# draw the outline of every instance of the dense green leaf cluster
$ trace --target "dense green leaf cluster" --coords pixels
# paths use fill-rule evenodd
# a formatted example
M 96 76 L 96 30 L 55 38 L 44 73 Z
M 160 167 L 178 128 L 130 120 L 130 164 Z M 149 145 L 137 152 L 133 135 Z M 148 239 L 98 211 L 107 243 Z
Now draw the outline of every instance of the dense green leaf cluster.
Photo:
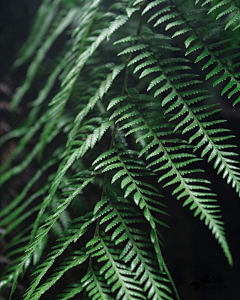
M 28 111 L 28 117 L 20 126 L 7 133 L 0 141 L 2 146 L 12 139 L 18 140 L 18 144 L 1 168 L 0 186 L 14 177 L 21 176 L 30 165 L 37 165 L 38 169 L 23 189 L 0 212 L 1 238 L 5 245 L 1 251 L 8 261 L 1 271 L 0 289 L 5 289 L 13 282 L 11 296 L 15 293 L 18 279 L 27 272 L 33 272 L 33 279 L 25 293 L 24 299 L 36 300 L 42 298 L 73 268 L 81 270 L 77 279 L 69 286 L 62 286 L 54 299 L 71 299 L 78 295 L 79 299 L 121 299 L 125 300 L 148 299 L 180 299 L 161 252 L 163 241 L 161 230 L 162 226 L 167 226 L 164 216 L 168 215 L 164 199 L 165 187 L 171 190 L 172 197 L 180 201 L 205 223 L 218 241 L 230 265 L 232 260 L 216 195 L 211 190 L 211 182 L 207 179 L 200 164 L 205 159 L 240 196 L 240 168 L 232 145 L 227 141 L 233 137 L 218 114 L 219 109 L 208 89 L 208 80 L 212 78 L 215 92 L 228 97 L 236 106 L 240 100 L 239 59 L 239 3 L 235 1 L 218 1 L 144 0 L 121 0 L 117 1 L 99 0 L 44 0 L 41 4 L 30 36 L 13 65 L 13 69 L 28 64 L 27 76 L 12 98 L 12 111 L 24 106 Z M 15 158 L 20 156 L 21 162 L 16 163 Z

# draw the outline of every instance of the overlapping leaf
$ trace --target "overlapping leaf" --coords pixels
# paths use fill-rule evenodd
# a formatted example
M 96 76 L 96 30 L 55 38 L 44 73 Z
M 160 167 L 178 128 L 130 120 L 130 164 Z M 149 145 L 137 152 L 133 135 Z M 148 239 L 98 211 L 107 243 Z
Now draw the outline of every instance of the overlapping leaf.
M 147 168 L 153 167 L 155 172 L 160 173 L 159 182 L 166 181 L 164 187 L 173 185 L 177 185 L 172 194 L 177 195 L 177 199 L 185 198 L 183 206 L 191 204 L 190 209 L 195 211 L 194 216 L 200 215 L 200 219 L 205 221 L 205 223 L 213 233 L 222 247 L 224 252 L 230 263 L 232 263 L 232 260 L 228 245 L 226 240 L 222 221 L 220 221 L 219 208 L 213 196 L 215 196 L 206 185 L 209 183 L 207 180 L 191 176 L 195 173 L 204 172 L 200 169 L 190 168 L 189 165 L 196 163 L 199 159 L 195 155 L 182 150 L 191 147 L 175 138 L 170 138 L 172 131 L 168 129 L 169 126 L 161 122 L 160 117 L 156 123 L 156 119 L 149 118 L 150 111 L 148 102 L 137 106 L 134 102 L 134 98 L 138 101 L 138 95 L 136 95 L 131 102 L 127 104 L 120 109 L 116 110 L 118 117 L 117 122 L 121 122 L 124 118 L 124 125 L 119 129 L 126 129 L 126 135 L 132 134 L 137 131 L 141 131 L 141 136 L 135 141 L 138 142 L 142 139 L 146 139 L 147 146 L 144 147 L 138 156 L 146 155 L 146 160 L 151 159 L 152 161 Z M 103 169 L 103 171 L 110 170 L 117 167 L 120 167 L 121 163 L 115 163 Z M 136 189 L 132 183 L 126 191 L 127 195 Z M 169 96 L 175 92 L 174 88 L 172 92 L 163 100 L 175 98 L 175 93 L 173 96 Z M 139 192 L 134 195 L 136 203 L 141 199 Z M 135 111 L 134 117 L 135 121 L 132 120 L 132 113 L 129 113 L 129 110 L 133 111 L 133 106 Z M 150 224 L 152 219 L 149 217 Z M 149 109 L 146 111 L 146 106 Z M 105 165 L 100 165 L 99 168 Z M 140 106 L 142 110 L 139 111 Z

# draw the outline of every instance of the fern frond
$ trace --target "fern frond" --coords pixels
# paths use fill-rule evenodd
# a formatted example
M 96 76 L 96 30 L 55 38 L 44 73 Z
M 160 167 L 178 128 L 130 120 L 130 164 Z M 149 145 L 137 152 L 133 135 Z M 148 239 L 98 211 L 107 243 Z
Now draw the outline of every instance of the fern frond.
M 27 291 L 23 299 L 39 299 L 42 293 L 46 292 L 46 290 L 50 288 L 54 281 L 51 281 L 47 284 L 40 287 L 36 289 L 43 277 L 48 271 L 52 266 L 58 257 L 68 248 L 70 244 L 77 241 L 81 236 L 85 234 L 89 225 L 94 221 L 91 214 L 87 213 L 85 216 L 78 218 L 74 220 L 72 225 L 63 233 L 63 236 L 56 242 L 60 242 L 55 246 L 53 251 L 49 253 L 49 257 L 45 262 L 40 265 L 35 273 L 36 276 L 33 281 L 30 288 Z M 67 268 L 73 267 L 79 261 L 73 261 L 71 265 L 67 264 L 68 267 L 62 271 L 63 272 L 61 276 L 69 269 Z M 84 254 L 78 258 L 80 263 L 88 257 Z M 58 274 L 56 277 L 54 276 L 53 280 L 58 280 Z M 33 294 L 35 296 L 32 298 Z
M 223 222 L 218 220 L 219 217 L 220 219 L 218 205 L 216 205 L 216 200 L 211 198 L 214 194 L 209 192 L 209 188 L 204 185 L 209 182 L 203 179 L 196 179 L 184 176 L 188 173 L 186 166 L 199 160 L 192 154 L 180 153 L 176 155 L 174 152 L 182 148 L 178 148 L 178 140 L 174 139 L 166 139 L 166 130 L 164 134 L 161 125 L 151 125 L 151 122 L 144 113 L 139 112 L 138 116 L 143 120 L 136 125 L 135 129 L 130 129 L 125 133 L 128 134 L 139 130 L 144 132 L 136 142 L 142 139 L 148 139 L 147 146 L 140 152 L 139 156 L 147 154 L 146 159 L 154 159 L 148 166 L 148 168 L 153 167 L 160 164 L 160 166 L 154 169 L 154 172 L 160 172 L 164 171 L 164 174 L 159 177 L 159 182 L 167 180 L 164 187 L 177 184 L 177 188 L 175 188 L 172 195 L 178 194 L 177 199 L 179 199 L 187 197 L 183 204 L 184 206 L 190 204 L 190 210 L 194 210 L 194 216 L 200 215 L 201 220 L 205 219 L 205 223 L 215 236 L 222 247 L 224 252 L 230 263 L 232 263 L 232 259 L 225 236 L 223 229 Z M 136 204 L 140 199 L 140 195 L 136 193 L 135 198 Z M 165 97 L 168 101 L 176 97 L 175 95 Z M 132 185 L 129 186 L 128 193 L 132 192 L 134 189 Z M 165 143 L 173 143 L 177 145 L 168 147 Z M 133 122 L 127 123 L 125 118 L 125 126 L 131 125 Z M 137 111 L 136 105 L 132 102 L 132 106 Z M 123 113 L 127 113 L 127 109 L 123 109 Z M 181 162 L 177 162 L 179 157 L 181 157 Z M 115 167 L 119 167 L 120 164 L 115 164 Z M 150 222 L 154 229 L 153 223 Z M 107 167 L 104 171 L 109 169 Z M 173 90 L 170 95 L 175 91 Z
M 137 179 L 136 177 L 139 176 L 139 171 L 141 176 L 145 176 L 150 175 L 150 171 L 146 169 L 144 162 L 138 159 L 134 158 L 139 152 L 129 150 L 125 151 L 119 151 L 116 149 L 115 151 L 111 150 L 108 153 L 107 160 L 102 161 L 104 156 L 101 156 L 94 161 L 92 165 L 96 165 L 94 170 L 98 171 L 100 168 L 102 173 L 108 172 L 115 169 L 120 169 L 113 177 L 111 182 L 112 184 L 116 181 L 121 178 L 121 189 L 125 189 L 124 197 L 127 198 L 130 194 L 134 192 L 133 198 L 135 202 L 143 211 L 144 216 L 149 222 L 152 228 L 155 229 L 156 227 L 156 223 L 166 226 L 167 225 L 161 222 L 152 215 L 151 210 L 156 210 L 161 213 L 167 214 L 163 211 L 152 206 L 151 207 L 151 202 L 156 203 L 151 197 L 162 197 L 158 192 L 156 188 L 151 185 Z M 109 159 L 110 153 L 117 154 Z M 159 201 L 158 203 L 160 206 L 161 204 Z M 101 163 L 97 163 L 101 160 Z
M 39 233 L 35 238 L 35 239 L 28 249 L 28 250 L 22 260 L 21 264 L 19 265 L 14 277 L 14 283 L 12 292 L 13 294 L 14 288 L 15 289 L 18 277 L 20 273 L 24 266 L 28 264 L 34 251 L 39 244 L 40 244 L 42 240 L 47 234 L 50 230 L 61 214 L 71 202 L 77 194 L 79 194 L 82 190 L 93 178 L 88 178 L 73 192 L 71 196 L 70 196 L 61 204 L 57 207 L 56 211 L 51 214 L 48 218 L 43 226 L 39 228 Z M 31 295 L 33 290 L 34 290 L 40 279 L 35 281 L 35 284 L 31 285 L 31 288 L 28 293 L 26 297 L 28 297 L 25 299 L 29 299 L 29 295 Z M 47 203 L 47 200 L 43 201 Z
M 147 66 L 146 69 L 141 72 L 139 79 L 157 73 L 160 75 L 151 80 L 148 86 L 149 91 L 155 88 L 154 97 L 159 96 L 164 93 L 169 93 L 162 99 L 162 105 L 167 107 L 166 113 L 170 113 L 178 108 L 178 113 L 169 120 L 179 122 L 175 128 L 175 131 L 181 127 L 184 134 L 194 130 L 198 129 L 189 140 L 191 144 L 198 136 L 202 136 L 201 140 L 196 146 L 195 150 L 201 147 L 205 147 L 202 150 L 202 157 L 206 155 L 209 151 L 209 162 L 215 157 L 215 163 L 214 168 L 218 168 L 218 173 L 224 170 L 223 174 L 223 178 L 227 178 L 228 183 L 232 182 L 232 185 L 238 194 L 240 190 L 240 185 L 238 167 L 234 165 L 238 161 L 234 160 L 229 160 L 225 152 L 221 151 L 221 141 L 223 138 L 228 139 L 232 137 L 231 135 L 227 135 L 224 137 L 213 137 L 212 134 L 216 134 L 219 132 L 213 130 L 211 133 L 207 127 L 215 125 L 208 121 L 203 120 L 218 111 L 216 110 L 209 110 L 210 106 L 201 106 L 201 108 L 195 108 L 195 103 L 206 99 L 206 95 L 205 90 L 201 90 L 197 86 L 201 87 L 201 81 L 188 79 L 192 77 L 192 74 L 187 74 L 181 79 L 181 83 L 178 82 L 180 78 L 171 75 L 177 71 L 172 65 L 176 60 L 169 59 L 167 62 L 161 63 L 161 61 L 152 66 Z M 188 65 L 184 64 L 185 60 L 180 59 L 177 68 L 184 71 L 190 69 Z M 229 156 L 236 156 L 230 151 L 233 146 L 229 145 Z M 135 66 L 135 70 L 140 66 L 136 62 Z M 185 91 L 185 86 L 189 86 L 189 91 Z M 199 98 L 196 98 L 195 94 L 199 94 Z M 152 57 L 154 58 L 157 56 L 152 53 Z M 124 110 L 124 108 L 120 108 L 120 110 Z M 114 114 L 118 114 L 117 110 Z M 148 54 L 150 49 L 148 47 Z M 223 133 L 224 129 L 220 131 Z
M 0 179 L 0 186 L 12 177 L 17 175 L 21 173 L 34 159 L 41 149 L 41 143 L 39 142 L 34 146 L 32 150 L 19 165 L 13 167 L 4 173 Z M 21 140 L 23 144 L 20 144 L 17 148 L 15 152 L 6 162 L 2 167 L 2 171 L 4 171 L 8 166 L 8 164 L 10 164 L 14 157 L 22 147 L 26 146 L 25 145 L 29 140 L 32 134 L 34 134 L 36 129 L 38 129 L 39 124 L 37 124 L 37 125 L 32 132 L 28 135 L 24 136 Z M 65 121 L 69 121 L 65 119 L 63 123 L 59 123 L 55 130 L 51 132 L 47 139 L 47 141 L 51 141 L 60 131 L 61 129 L 61 125 L 65 125 Z M 53 157 L 57 154 L 57 150 L 54 154 L 53 152 Z
M 212 4 L 212 5 L 208 10 L 208 14 L 214 12 L 216 20 L 221 19 L 219 18 L 225 17 L 225 19 L 230 17 L 231 19 L 226 22 L 225 29 L 232 28 L 233 31 L 237 30 L 240 26 L 239 22 L 240 14 L 240 10 L 239 3 L 236 1 L 227 0 L 223 0 L 217 3 L 217 4 L 212 3 L 210 3 L 214 1 L 209 0 L 202 3 L 202 6 L 205 6 L 206 4 L 210 5 Z M 199 0 L 195 2 L 198 4 Z
M 106 233 L 111 230 L 112 234 L 111 239 L 118 245 L 125 241 L 125 245 L 120 256 L 120 258 L 124 259 L 125 263 L 131 263 L 131 268 L 132 272 L 136 272 L 136 278 L 139 278 L 139 282 L 144 285 L 144 291 L 148 293 L 148 299 L 152 299 L 153 295 L 154 295 L 160 299 L 173 299 L 166 293 L 171 293 L 171 290 L 162 282 L 168 282 L 166 275 L 163 271 L 159 269 L 158 258 L 161 263 L 161 267 L 163 264 L 163 258 L 157 252 L 158 260 L 145 250 L 147 247 L 158 244 L 158 239 L 157 235 L 152 243 L 147 234 L 143 231 L 132 226 L 132 224 L 136 224 L 142 222 L 140 214 L 131 206 L 129 202 L 125 200 L 122 206 L 123 200 L 117 200 L 117 196 L 109 191 L 107 199 L 103 199 L 95 206 L 95 212 L 98 212 L 101 207 L 101 219 L 100 224 L 103 224 L 112 220 L 105 229 Z M 107 205 L 102 209 L 103 204 Z
M 30 66 L 27 73 L 25 82 L 17 91 L 12 101 L 12 108 L 15 109 L 19 104 L 21 100 L 27 91 L 30 87 L 38 68 L 46 54 L 52 44 L 61 33 L 69 26 L 72 21 L 76 16 L 78 12 L 76 9 L 74 9 L 69 11 L 67 15 L 60 21 L 61 26 L 57 26 L 57 27 L 38 51 L 35 59 Z M 59 24 L 59 22 L 56 23 Z
M 18 208 L 16 208 L 19 204 L 24 198 L 27 194 L 30 189 L 39 179 L 46 170 L 56 163 L 56 159 L 53 159 L 43 166 L 41 170 L 38 170 L 38 171 L 28 183 L 19 195 L 7 206 L 0 212 L 0 226 L 3 226 L 12 221 L 19 216 L 24 209 L 34 200 L 34 198 L 44 193 L 48 187 L 48 185 L 39 192 L 36 193 L 38 194 L 34 197 L 30 197 L 27 202 L 25 202 Z M 9 216 L 7 215 L 12 211 L 13 211 Z M 3 219 L 1 218 L 6 217 Z
M 49 134 L 53 129 L 62 113 L 65 106 L 69 98 L 75 83 L 79 75 L 85 64 L 88 60 L 94 53 L 100 45 L 106 38 L 109 39 L 114 32 L 120 27 L 125 24 L 128 18 L 124 15 L 116 16 L 115 20 L 110 23 L 107 28 L 105 28 L 101 31 L 99 35 L 95 40 L 90 47 L 89 47 L 82 53 L 76 58 L 74 65 L 67 75 L 62 83 L 62 87 L 60 92 L 53 98 L 49 105 L 51 106 L 48 113 L 48 117 L 50 120 L 45 126 L 45 128 L 42 134 L 41 143 L 41 149 L 43 149 L 47 142 L 47 138 Z M 91 28 L 92 22 L 87 27 L 87 32 Z M 95 7 L 94 2 L 93 5 Z
M 107 280 L 107 284 L 112 286 L 111 290 L 113 292 L 117 291 L 116 299 L 127 299 L 131 300 L 136 299 L 145 299 L 143 292 L 136 280 L 132 277 L 132 273 L 127 266 L 121 263 L 118 258 L 120 253 L 119 249 L 115 248 L 112 248 L 112 244 L 108 236 L 102 237 L 98 236 L 91 240 L 86 246 L 91 247 L 87 253 L 92 254 L 92 257 L 97 257 L 99 261 L 103 261 L 104 263 L 103 267 L 100 269 L 100 273 L 104 274 L 104 278 Z
M 46 282 L 36 289 L 34 293 L 31 293 L 31 298 L 29 298 L 29 293 L 27 289 L 24 299 L 39 299 L 42 295 L 44 293 L 49 289 L 70 269 L 80 265 L 89 257 L 86 253 L 78 251 L 73 252 L 75 253 L 70 254 L 70 257 L 65 260 L 60 267 L 58 267 L 48 280 Z M 42 271 L 41 270 L 37 270 L 33 275 L 35 275 Z M 34 285 L 35 282 L 31 283 Z
M 232 99 L 235 105 L 240 101 L 239 86 L 239 49 L 237 33 L 239 26 L 239 5 L 231 0 L 222 0 L 217 3 L 211 0 L 206 0 L 200 7 L 192 1 L 172 0 L 122 0 L 112 3 L 106 0 L 87 1 L 43 0 L 28 41 L 19 53 L 12 70 L 25 65 L 26 77 L 12 99 L 13 114 L 7 126 L 0 126 L 5 131 L 10 130 L 0 141 L 3 150 L 0 183 L 4 198 L 1 204 L 0 220 L 3 267 L 0 271 L 0 287 L 4 293 L 12 285 L 10 300 L 14 295 L 20 275 L 27 278 L 29 271 L 33 274 L 23 298 L 27 300 L 34 300 L 51 297 L 58 299 L 68 299 L 79 297 L 85 300 L 115 299 L 120 300 L 136 299 L 163 300 L 180 299 L 162 254 L 164 227 L 168 227 L 165 221 L 168 215 L 162 194 L 170 190 L 173 198 L 179 200 L 210 229 L 231 265 L 232 259 L 226 237 L 220 209 L 210 185 L 199 165 L 204 158 L 240 196 L 240 169 L 237 157 L 230 140 L 233 136 L 216 114 L 221 110 L 210 98 L 208 88 L 214 96 Z M 68 283 L 56 291 L 55 287 L 59 286 L 69 274 Z M 212 80 L 214 89 L 207 84 L 207 80 Z M 202 70 L 197 67 L 195 63 L 201 64 Z
M 114 298 L 110 296 L 111 292 L 107 283 L 105 279 L 101 276 L 100 272 L 92 269 L 81 279 L 83 287 L 87 286 L 86 287 L 86 291 L 88 292 L 88 296 L 95 300 L 103 299 L 109 300 L 113 300 Z
M 75 135 L 84 117 L 86 117 L 90 110 L 93 109 L 97 102 L 98 101 L 102 99 L 105 93 L 107 93 L 116 77 L 120 74 L 124 67 L 124 65 L 120 65 L 118 66 L 114 66 L 112 72 L 106 75 L 106 79 L 105 80 L 101 82 L 99 87 L 93 96 L 90 98 L 88 103 L 84 108 L 76 117 L 74 121 L 75 124 L 71 131 L 69 135 L 67 146 L 69 146 Z
M 171 37 L 177 37 L 181 35 L 189 34 L 185 41 L 185 45 L 188 49 L 186 52 L 186 56 L 197 51 L 202 51 L 197 56 L 195 60 L 196 63 L 202 60 L 208 60 L 203 64 L 202 70 L 208 68 L 208 72 L 205 79 L 209 79 L 218 73 L 218 79 L 214 81 L 214 86 L 224 81 L 225 83 L 225 87 L 222 91 L 222 95 L 228 91 L 228 97 L 230 98 L 235 94 L 239 92 L 239 88 L 238 73 L 233 69 L 237 69 L 237 64 L 232 63 L 226 63 L 231 61 L 233 54 L 238 46 L 232 46 L 228 39 L 222 39 L 221 42 L 224 46 L 224 52 L 227 52 L 229 59 L 226 60 L 226 55 L 222 58 L 222 51 L 219 52 L 219 45 L 208 41 L 212 35 L 208 36 L 203 35 L 210 30 L 211 26 L 216 26 L 215 30 L 219 35 L 221 31 L 221 25 L 204 22 L 204 25 L 199 21 L 199 27 L 196 28 L 195 20 L 191 19 L 195 12 L 186 13 L 184 9 L 181 5 L 176 5 L 176 11 L 162 11 L 160 8 L 160 13 L 165 15 L 157 21 L 153 26 L 157 26 L 168 23 L 165 28 L 166 30 L 173 29 L 174 33 Z M 234 100 L 234 105 L 239 102 L 239 94 L 238 98 Z M 149 21 L 153 21 L 151 17 Z M 233 86 L 236 89 L 232 90 Z M 209 70 L 210 65 L 211 69 Z
M 59 0 L 56 0 L 51 3 L 47 0 L 43 1 L 42 2 L 42 3 L 38 10 L 34 25 L 33 26 L 31 33 L 28 39 L 22 48 L 19 53 L 19 57 L 14 63 L 12 67 L 17 68 L 23 64 L 32 56 L 36 49 L 38 47 L 49 28 L 51 24 L 56 16 L 58 10 L 59 4 L 63 1 Z
M 66 300 L 71 299 L 76 295 L 82 292 L 83 288 L 82 284 L 80 283 L 75 283 L 77 284 L 72 284 L 68 286 L 69 287 L 62 292 L 62 293 L 57 296 L 57 299 Z

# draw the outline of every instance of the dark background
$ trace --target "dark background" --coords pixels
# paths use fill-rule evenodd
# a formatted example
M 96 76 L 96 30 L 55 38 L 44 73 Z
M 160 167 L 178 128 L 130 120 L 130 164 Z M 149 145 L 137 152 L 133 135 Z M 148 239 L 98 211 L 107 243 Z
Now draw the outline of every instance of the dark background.
M 225 224 L 227 238 L 233 255 L 234 263 L 234 268 L 229 267 L 226 259 L 221 249 L 211 233 L 198 218 L 194 218 L 188 208 L 182 208 L 182 203 L 169 197 L 167 201 L 169 212 L 172 216 L 167 222 L 171 228 L 163 231 L 165 239 L 163 252 L 170 272 L 176 284 L 182 300 L 186 299 L 197 300 L 236 300 L 240 299 L 240 254 L 239 256 L 240 242 L 239 238 L 240 230 L 239 222 L 240 216 L 240 202 L 238 196 L 231 187 L 226 184 L 224 180 L 213 171 L 210 165 L 206 164 L 202 166 L 206 171 L 213 184 L 213 190 L 218 196 L 219 203 L 222 209 L 222 214 Z M 37 0 L 0 0 L 0 83 L 10 81 L 13 91 L 22 82 L 25 71 L 21 70 L 16 73 L 11 73 L 10 68 L 16 55 L 29 34 L 33 18 L 41 1 Z M 221 98 L 221 104 L 224 108 L 224 113 L 220 116 L 228 120 L 228 126 L 234 135 L 239 136 L 232 142 L 240 146 L 240 139 L 239 135 L 240 115 L 238 110 L 232 108 L 230 103 Z M 208 279 L 211 283 L 201 285 L 197 291 L 191 284 L 193 282 L 199 282 L 207 275 L 209 275 Z M 9 112 L 1 107 L 4 100 L 4 93 L 0 93 L 0 118 L 4 119 Z M 215 89 L 215 97 L 217 102 L 219 102 L 218 96 L 220 93 Z
M 29 33 L 34 16 L 37 10 L 38 5 L 42 1 L 36 0 L 0 0 L 0 67 L 0 75 L 1 77 L 7 74 L 12 63 L 14 58 L 26 39 Z

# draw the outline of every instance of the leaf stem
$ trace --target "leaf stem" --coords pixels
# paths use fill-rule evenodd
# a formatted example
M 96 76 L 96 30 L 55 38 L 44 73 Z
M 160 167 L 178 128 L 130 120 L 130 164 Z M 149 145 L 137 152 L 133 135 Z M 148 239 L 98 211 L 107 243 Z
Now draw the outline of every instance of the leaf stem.
M 121 94 L 123 95 L 126 91 L 127 93 L 127 87 L 129 76 L 129 66 L 126 67 L 126 69 L 123 84 Z M 116 122 L 115 120 L 112 134 L 112 136 L 110 144 L 109 150 L 115 147 L 115 139 L 117 127 Z M 103 186 L 102 190 L 101 199 L 106 195 L 106 190 L 108 173 L 105 173 L 104 177 Z M 141 31 L 142 23 L 142 14 L 140 14 L 140 18 L 137 30 L 137 35 L 139 35 Z M 97 220 L 94 236 L 95 237 L 99 235 L 99 224 L 100 222 L 99 217 Z M 87 272 L 92 268 L 92 255 L 91 253 L 89 260 L 89 262 Z M 132 58 L 132 53 L 130 53 L 127 60 L 126 60 L 125 64 L 128 65 Z M 83 296 L 83 300 L 87 299 L 86 298 L 86 290 L 85 288 Z M 141 11 L 142 12 L 144 8 L 144 6 L 142 6 Z M 136 43 L 136 41 L 134 41 L 133 44 L 134 46 Z M 119 109 L 120 105 L 120 103 L 118 106 Z

